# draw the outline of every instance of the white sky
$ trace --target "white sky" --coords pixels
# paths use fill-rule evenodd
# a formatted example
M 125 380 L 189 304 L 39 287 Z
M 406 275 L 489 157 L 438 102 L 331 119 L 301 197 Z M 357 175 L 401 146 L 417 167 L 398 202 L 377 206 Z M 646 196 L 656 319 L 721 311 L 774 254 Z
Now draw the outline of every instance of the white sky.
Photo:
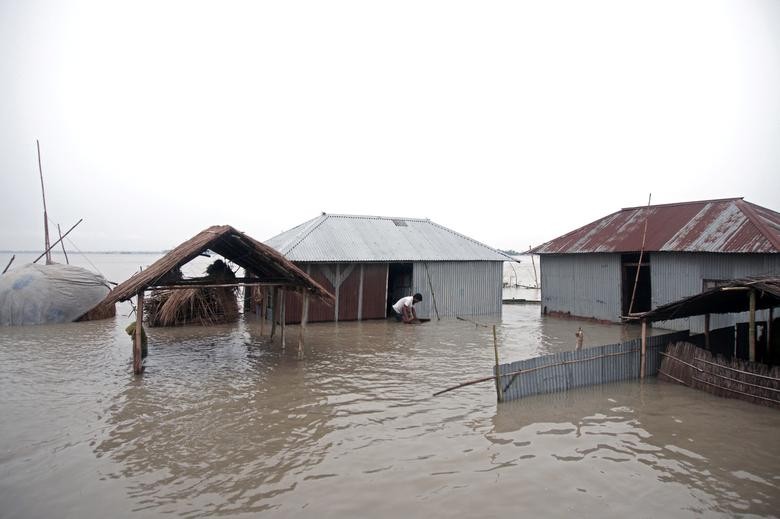
M 738 196 L 780 211 L 780 2 L 776 0 L 570 1 L 292 1 L 272 2 L 64 1 L 0 0 L 0 250 L 42 249 L 43 219 L 34 140 L 40 138 L 50 220 L 66 229 L 84 217 L 72 238 L 81 250 L 159 250 L 175 246 L 211 224 L 229 224 L 262 240 L 325 212 L 427 218 L 496 247 L 524 250 L 624 207 L 656 203 Z

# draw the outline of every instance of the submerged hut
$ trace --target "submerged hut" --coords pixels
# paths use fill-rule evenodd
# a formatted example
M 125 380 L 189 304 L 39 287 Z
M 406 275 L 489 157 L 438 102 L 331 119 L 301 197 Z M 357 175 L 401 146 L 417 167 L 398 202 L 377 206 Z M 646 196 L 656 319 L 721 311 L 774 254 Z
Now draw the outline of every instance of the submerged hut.
M 303 354 L 303 336 L 310 297 L 326 305 L 334 303 L 333 295 L 274 249 L 227 225 L 209 227 L 169 252 L 150 266 L 114 288 L 105 299 L 103 303 L 115 303 L 137 297 L 136 330 L 141 329 L 144 312 L 144 295 L 147 290 L 164 290 L 168 291 L 236 287 L 252 287 L 267 294 L 272 289 L 284 299 L 284 292 L 297 292 L 302 302 L 302 316 L 298 344 L 299 357 Z M 244 269 L 245 277 L 215 279 L 211 277 L 183 279 L 177 274 L 181 267 L 206 251 L 211 251 L 231 261 Z M 136 333 L 134 348 L 134 370 L 137 375 L 142 372 L 141 351 L 142 333 Z M 284 344 L 284 327 L 282 327 L 282 343 Z
M 401 298 L 419 292 L 424 298 L 416 307 L 418 316 L 425 317 L 468 315 L 500 315 L 502 302 L 503 264 L 512 258 L 488 246 L 427 219 L 323 214 L 270 239 L 266 243 L 292 261 L 335 295 L 335 306 L 313 305 L 308 319 L 315 321 L 342 321 L 386 318 L 391 305 Z M 292 295 L 288 298 L 286 319 L 289 324 L 300 320 L 300 302 Z

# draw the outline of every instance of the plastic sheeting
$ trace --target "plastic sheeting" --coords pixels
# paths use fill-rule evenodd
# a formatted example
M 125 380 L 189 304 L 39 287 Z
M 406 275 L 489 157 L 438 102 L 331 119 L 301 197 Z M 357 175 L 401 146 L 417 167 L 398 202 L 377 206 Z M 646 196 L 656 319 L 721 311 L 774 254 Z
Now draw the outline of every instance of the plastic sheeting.
M 101 302 L 110 291 L 107 282 L 102 276 L 77 266 L 56 264 L 48 265 L 27 264 L 0 276 L 0 326 L 31 325 L 70 322 L 77 319 Z

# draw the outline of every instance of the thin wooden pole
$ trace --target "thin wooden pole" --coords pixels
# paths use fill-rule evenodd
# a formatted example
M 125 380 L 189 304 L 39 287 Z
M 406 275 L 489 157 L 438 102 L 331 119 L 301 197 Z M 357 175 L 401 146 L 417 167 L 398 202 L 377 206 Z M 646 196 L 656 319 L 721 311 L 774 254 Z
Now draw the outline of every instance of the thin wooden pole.
M 142 290 L 137 294 L 136 317 L 135 338 L 133 352 L 133 364 L 134 374 L 139 375 L 143 373 L 142 356 L 142 339 L 143 333 L 142 329 L 143 323 L 144 291 Z
M 640 379 L 644 379 L 646 374 L 646 357 L 647 335 L 647 321 L 644 319 L 642 319 L 641 324 L 641 343 L 640 366 Z
M 65 257 L 66 261 L 66 264 L 69 264 L 69 261 L 67 253 L 64 246 L 63 235 L 62 237 L 61 229 L 59 224 L 57 224 L 57 226 L 59 237 L 59 241 L 62 247 L 63 253 Z
M 33 263 L 37 263 L 40 259 L 49 253 L 52 248 L 54 247 L 72 231 L 77 226 L 84 220 L 81 219 L 75 224 L 64 234 L 60 240 L 58 240 L 53 244 L 45 251 L 34 260 Z
M 750 294 L 749 307 L 749 360 L 754 363 L 756 359 L 756 330 L 755 326 L 756 310 L 756 293 L 755 289 L 751 289 L 749 293 Z
M 4 269 L 2 273 L 3 274 L 7 272 L 13 262 L 15 258 L 15 255 L 12 255 L 12 256 L 8 263 Z
M 440 318 L 437 306 L 435 295 L 433 288 L 431 279 L 428 267 L 427 262 L 424 262 L 424 264 L 426 271 L 428 282 L 432 297 L 434 309 L 436 314 L 437 320 L 440 320 Z
M 37 154 L 42 193 L 44 212 L 45 249 L 46 261 L 47 266 L 52 263 L 50 251 L 51 249 L 49 237 L 47 208 L 46 204 L 44 184 L 42 172 L 41 158 L 39 141 L 36 139 Z
M 278 304 L 278 291 L 276 287 L 271 288 L 272 294 L 272 300 L 271 323 L 271 328 L 270 337 L 272 340 L 275 336 Z
M 262 337 L 265 333 L 265 325 L 267 316 L 266 309 L 266 304 L 268 300 L 268 288 L 263 286 L 262 291 L 262 299 L 260 305 L 260 333 Z
M 298 359 L 304 359 L 304 351 L 305 331 L 307 324 L 308 319 L 309 303 L 309 297 L 308 293 L 304 288 L 302 295 L 302 310 L 300 327 L 299 331 L 298 350 Z
M 501 386 L 500 368 L 497 341 L 496 331 L 496 327 L 494 324 L 492 327 L 493 336 L 493 340 L 495 360 L 495 374 L 496 386 L 498 402 L 504 402 L 503 392 L 503 388 Z
M 531 254 L 531 259 L 534 275 L 534 279 L 536 289 L 537 287 L 538 289 L 539 285 L 536 268 L 535 265 L 534 256 L 535 255 Z M 530 245 L 528 249 L 531 249 Z
M 648 198 L 647 214 L 645 218 L 643 235 L 642 240 L 638 265 L 633 288 L 628 312 L 629 316 L 632 314 L 635 297 L 640 274 L 645 244 L 648 223 L 649 215 L 649 210 L 651 202 L 651 193 Z
M 710 348 L 710 313 L 706 313 L 704 319 L 704 328 L 705 346 L 708 351 Z
M 773 316 L 773 308 L 769 308 L 769 312 L 766 337 L 767 343 L 767 353 L 769 358 L 771 359 L 772 351 L 772 346 Z
M 280 316 L 281 338 L 281 344 L 283 351 L 286 347 L 286 298 L 285 289 L 281 288 L 280 291 Z

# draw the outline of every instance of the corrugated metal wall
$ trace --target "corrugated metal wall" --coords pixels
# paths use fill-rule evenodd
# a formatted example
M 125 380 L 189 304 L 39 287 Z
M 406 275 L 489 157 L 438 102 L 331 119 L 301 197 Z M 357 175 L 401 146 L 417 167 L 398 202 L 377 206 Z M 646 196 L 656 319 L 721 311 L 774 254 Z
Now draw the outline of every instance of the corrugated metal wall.
M 718 254 L 696 253 L 652 253 L 651 262 L 652 308 L 675 301 L 682 298 L 702 292 L 704 279 L 717 280 L 726 280 L 760 275 L 780 273 L 780 254 Z M 655 327 L 679 330 L 690 329 L 692 333 L 704 331 L 704 316 L 698 316 L 689 318 L 653 323 Z M 740 314 L 711 315 L 710 329 L 714 329 L 733 325 L 738 322 L 746 322 L 750 319 L 748 313 Z M 756 319 L 760 321 L 768 319 L 768 311 L 758 311 Z
M 431 293 L 431 285 L 435 294 L 439 316 L 476 315 L 501 315 L 502 295 L 503 261 L 475 261 L 473 262 L 417 262 L 413 264 L 413 291 L 423 295 L 423 301 L 415 306 L 418 317 L 436 318 Z
M 640 378 L 640 364 L 641 338 L 621 343 L 584 349 L 577 351 L 571 351 L 500 365 L 499 370 L 505 401 L 515 400 L 526 396 L 556 392 L 581 387 Z M 660 354 L 668 344 L 687 339 L 688 331 L 647 337 L 647 353 L 646 376 L 655 376 L 659 369 L 661 358 Z
M 310 299 L 309 314 L 309 322 L 333 321 L 338 310 L 338 320 L 343 321 L 349 320 L 385 318 L 385 298 L 387 279 L 388 263 L 374 264 L 323 263 L 325 264 L 303 264 L 299 266 L 324 287 L 333 293 L 337 298 L 336 305 L 330 306 L 316 299 Z M 286 323 L 300 323 L 301 313 L 301 296 L 296 292 L 287 292 L 286 297 Z M 338 287 L 334 286 L 333 282 L 341 280 Z M 362 302 L 359 296 L 362 290 Z
M 546 307 L 548 312 L 556 312 L 569 313 L 576 316 L 613 321 L 619 321 L 621 312 L 621 267 L 619 254 L 574 254 L 570 255 L 544 255 L 540 256 L 542 310 Z

